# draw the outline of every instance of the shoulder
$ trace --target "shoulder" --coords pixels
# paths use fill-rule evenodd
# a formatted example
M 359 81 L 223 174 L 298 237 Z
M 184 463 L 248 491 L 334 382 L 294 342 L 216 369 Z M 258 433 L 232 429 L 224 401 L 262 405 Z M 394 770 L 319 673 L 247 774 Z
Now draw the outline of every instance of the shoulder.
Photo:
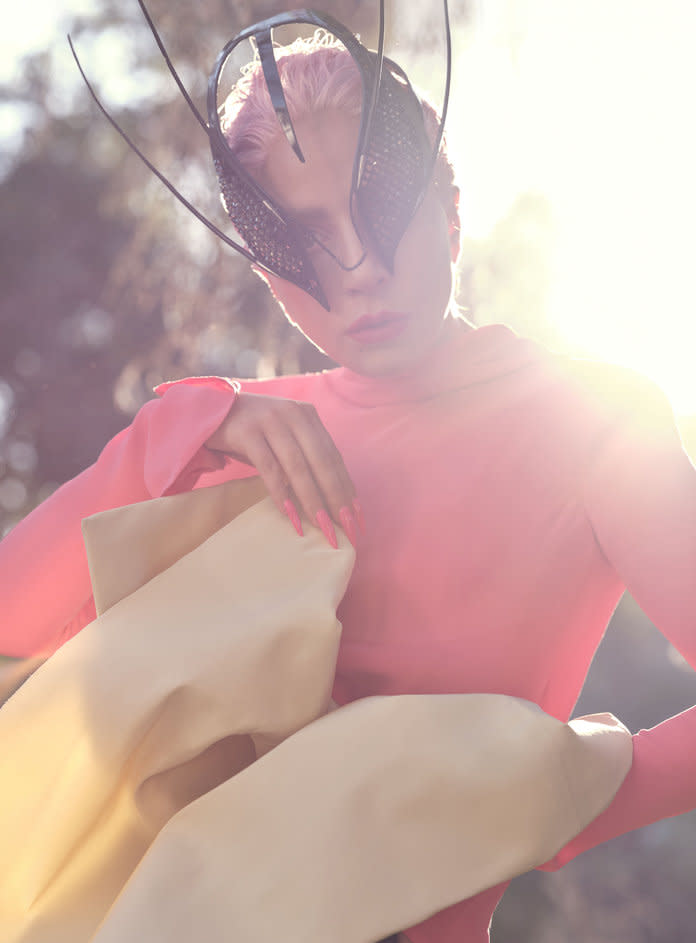
M 627 423 L 648 429 L 675 425 L 673 411 L 665 394 L 657 384 L 643 374 L 631 368 L 594 360 L 559 356 L 553 357 L 555 374 L 564 382 L 569 405 L 588 410 L 603 424 L 620 425 Z
M 578 469 L 618 446 L 631 452 L 647 454 L 662 447 L 681 448 L 681 439 L 670 403 L 658 385 L 636 370 L 596 360 L 580 359 L 541 348 L 538 357 L 528 370 L 520 374 L 517 409 L 510 412 L 519 427 L 518 434 L 533 437 L 545 454 L 553 454 L 559 461 L 568 462 Z

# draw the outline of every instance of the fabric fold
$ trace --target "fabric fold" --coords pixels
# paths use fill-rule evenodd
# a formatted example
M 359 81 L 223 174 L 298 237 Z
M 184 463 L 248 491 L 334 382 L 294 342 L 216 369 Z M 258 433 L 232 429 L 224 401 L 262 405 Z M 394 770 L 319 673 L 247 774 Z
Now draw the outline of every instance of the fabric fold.
M 328 713 L 340 636 L 336 610 L 350 576 L 355 552 L 341 532 L 338 552 L 310 525 L 301 539 L 255 480 L 228 484 L 105 512 L 83 526 L 99 617 L 31 676 L 0 711 L 0 834 L 0 930 L 5 943 L 122 943 L 127 939 L 188 943 L 193 936 L 209 941 L 367 943 L 416 923 L 454 902 L 544 862 L 607 806 L 631 764 L 631 735 L 610 714 L 563 724 L 526 700 L 493 694 L 369 697 Z
M 503 695 L 380 696 L 356 701 L 308 725 L 238 775 L 177 814 L 158 837 L 97 934 L 94 943 L 119 943 L 138 934 L 154 943 L 185 943 L 194 933 L 210 943 L 244 939 L 245 943 L 273 943 L 278 940 L 344 943 L 369 943 L 417 923 L 452 903 L 532 868 L 580 828 L 608 801 L 607 792 L 617 788 L 630 762 L 630 739 L 624 727 L 610 716 L 585 720 L 583 733 L 550 717 L 528 702 Z M 586 772 L 577 784 L 566 776 Z
M 335 552 L 319 532 L 310 528 L 302 542 L 268 497 L 248 508 L 189 552 L 108 609 L 35 672 L 0 711 L 0 780 L 4 797 L 0 807 L 0 930 L 4 942 L 78 943 L 90 937 L 161 826 L 180 807 L 256 759 L 255 736 L 263 750 L 326 711 L 341 628 L 334 613 L 352 569 L 353 551 L 345 538 Z M 118 509 L 124 532 L 138 531 L 123 520 L 162 516 L 160 502 L 174 502 L 176 526 L 186 533 L 198 514 L 199 492 Z M 106 570 L 127 575 L 134 558 L 149 555 L 130 541 L 119 549 L 107 545 Z M 223 499 L 236 489 L 234 483 L 217 491 Z M 95 596 L 104 590 L 96 580 Z

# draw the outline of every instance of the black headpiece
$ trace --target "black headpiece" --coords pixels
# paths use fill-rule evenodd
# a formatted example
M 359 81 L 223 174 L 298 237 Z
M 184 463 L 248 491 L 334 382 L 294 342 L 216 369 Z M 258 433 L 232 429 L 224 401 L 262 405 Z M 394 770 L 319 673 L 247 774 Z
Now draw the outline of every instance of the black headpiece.
M 402 69 L 383 54 L 384 28 L 384 0 L 380 0 L 379 51 L 368 51 L 350 31 L 331 16 L 311 10 L 299 10 L 275 16 L 250 26 L 223 47 L 208 82 L 207 125 L 194 105 L 171 62 L 143 1 L 137 0 L 176 83 L 208 137 L 225 207 L 245 246 L 234 241 L 207 219 L 156 169 L 103 107 L 86 77 L 69 38 L 71 48 L 81 74 L 99 108 L 135 152 L 179 200 L 216 235 L 262 269 L 293 282 L 328 308 L 328 302 L 305 247 L 313 240 L 345 270 L 356 268 L 363 260 L 366 252 L 354 266 L 347 266 L 280 206 L 248 173 L 230 147 L 220 126 L 218 90 L 221 73 L 232 52 L 242 41 L 254 38 L 271 101 L 282 128 L 299 161 L 304 159 L 287 106 L 274 53 L 273 29 L 290 24 L 306 24 L 319 26 L 342 42 L 358 67 L 363 85 L 362 115 L 352 177 L 350 211 L 359 214 L 360 222 L 385 265 L 391 270 L 397 246 L 426 191 L 439 149 L 446 115 L 451 73 L 451 46 L 447 4 L 444 0 L 447 48 L 447 78 L 441 121 L 433 146 L 426 135 L 421 104 Z

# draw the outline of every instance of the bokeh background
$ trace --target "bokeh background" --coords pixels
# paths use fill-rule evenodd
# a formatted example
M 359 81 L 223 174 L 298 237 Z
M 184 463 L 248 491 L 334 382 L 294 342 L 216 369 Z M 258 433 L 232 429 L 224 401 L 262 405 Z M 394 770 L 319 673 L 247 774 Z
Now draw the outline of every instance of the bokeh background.
M 286 324 L 249 268 L 174 202 L 98 114 L 69 54 L 65 33 L 71 31 L 88 74 L 108 107 L 155 163 L 210 217 L 224 226 L 203 135 L 168 77 L 135 0 L 36 0 L 6 17 L 0 42 L 0 532 L 4 533 L 61 483 L 93 461 L 108 438 L 125 426 L 159 381 L 192 374 L 263 376 L 321 368 L 329 363 Z M 500 321 L 556 349 L 632 365 L 660 383 L 672 401 L 687 449 L 696 453 L 694 236 L 696 141 L 692 117 L 696 67 L 691 46 L 696 13 L 682 0 L 450 0 L 456 58 L 448 136 L 462 191 L 463 248 L 459 276 L 459 303 L 476 324 Z M 531 874 L 514 882 L 494 920 L 494 943 L 680 943 L 692 937 L 696 880 L 696 817 L 692 814 L 655 825 L 598 848 L 554 875 Z M 611 709 L 635 731 L 696 702 L 696 676 L 629 598 L 618 609 L 583 690 L 577 713 Z M 151 0 L 151 10 L 174 60 L 199 107 L 203 108 L 207 75 L 221 46 L 246 24 L 294 5 L 280 0 Z M 444 82 L 441 0 L 390 0 L 386 48 L 438 104 Z M 333 0 L 323 6 L 375 45 L 377 0 Z

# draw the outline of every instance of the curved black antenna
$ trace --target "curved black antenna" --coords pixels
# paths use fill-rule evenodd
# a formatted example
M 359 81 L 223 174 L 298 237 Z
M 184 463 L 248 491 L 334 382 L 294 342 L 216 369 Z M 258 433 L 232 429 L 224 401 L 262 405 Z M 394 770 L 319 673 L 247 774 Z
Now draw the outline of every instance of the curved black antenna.
M 90 94 L 106 119 L 147 167 L 190 212 L 212 232 L 224 242 L 239 252 L 250 261 L 271 274 L 275 274 L 262 263 L 245 247 L 231 239 L 227 235 L 204 216 L 185 198 L 149 160 L 134 143 L 106 109 L 99 99 L 85 74 L 74 47 L 70 35 L 67 36 L 71 51 L 81 75 Z
M 365 144 L 368 139 L 377 104 L 382 78 L 384 54 L 384 0 L 379 1 L 379 28 L 377 58 L 370 103 L 361 123 L 359 142 L 360 151 L 351 186 L 351 195 L 349 209 L 353 228 L 363 248 L 363 252 L 358 262 L 350 268 L 340 265 L 346 271 L 353 271 L 359 267 L 367 256 L 367 250 L 356 219 L 354 195 L 359 187 L 363 176 L 365 161 Z
M 261 31 L 254 36 L 271 102 L 282 129 L 295 154 L 301 162 L 305 164 L 305 159 L 297 139 L 285 97 L 273 48 L 272 31 L 270 27 Z
M 419 206 L 424 198 L 436 164 L 442 140 L 448 109 L 451 81 L 452 63 L 452 52 L 451 31 L 448 6 L 448 0 L 444 0 L 444 9 L 446 52 L 446 77 L 442 108 L 429 167 L 424 177 L 424 185 L 415 205 L 415 209 Z M 408 81 L 406 74 L 399 68 L 404 78 Z
M 373 119 L 381 84 L 384 54 L 384 0 L 380 0 L 379 7 L 379 31 L 377 57 L 377 63 L 370 104 L 367 113 L 361 136 L 361 140 L 363 144 L 368 138 Z M 365 154 L 363 149 L 360 155 L 354 187 L 359 188 L 364 169 Z
M 171 61 L 161 38 L 151 18 L 143 0 L 138 0 L 139 5 L 168 68 L 186 102 L 201 126 L 208 134 L 208 126 L 193 102 L 188 93 Z
M 446 41 L 446 81 L 440 120 L 433 153 L 432 164 L 428 175 L 428 179 L 432 173 L 437 159 L 444 131 L 444 127 L 447 115 L 449 100 L 451 82 L 452 60 L 452 52 L 451 31 L 448 7 L 448 0 L 444 0 L 445 33 Z

